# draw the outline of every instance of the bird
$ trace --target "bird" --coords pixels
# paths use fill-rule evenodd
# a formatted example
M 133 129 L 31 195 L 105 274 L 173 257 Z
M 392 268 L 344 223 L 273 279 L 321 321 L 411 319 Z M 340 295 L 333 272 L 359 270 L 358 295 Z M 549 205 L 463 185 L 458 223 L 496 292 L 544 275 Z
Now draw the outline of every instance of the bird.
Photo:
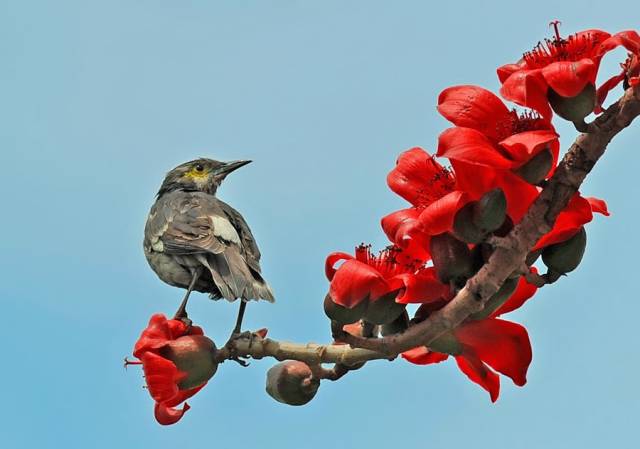
M 188 319 L 186 308 L 190 294 L 194 291 L 208 293 L 212 299 L 240 300 L 240 308 L 232 335 L 240 334 L 247 301 L 258 300 L 275 301 L 273 291 L 261 273 L 260 261 L 261 255 L 254 237 L 246 221 L 239 212 L 216 196 L 217 190 L 228 174 L 252 162 L 248 160 L 225 162 L 204 158 L 200 158 L 182 164 L 169 171 L 163 181 L 148 216 L 144 231 L 143 247 L 145 256 L 151 268 L 162 281 L 170 285 L 186 289 L 186 293 L 175 315 L 175 319 Z

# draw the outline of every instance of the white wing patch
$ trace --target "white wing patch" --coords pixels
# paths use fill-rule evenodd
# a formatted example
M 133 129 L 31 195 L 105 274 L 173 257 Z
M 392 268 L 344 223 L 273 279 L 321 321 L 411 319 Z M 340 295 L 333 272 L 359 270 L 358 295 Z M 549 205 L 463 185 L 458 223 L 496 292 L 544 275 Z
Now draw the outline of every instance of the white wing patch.
M 212 221 L 214 235 L 228 242 L 231 242 L 240 245 L 240 238 L 238 233 L 231 223 L 226 219 L 222 217 L 218 216 L 209 216 Z

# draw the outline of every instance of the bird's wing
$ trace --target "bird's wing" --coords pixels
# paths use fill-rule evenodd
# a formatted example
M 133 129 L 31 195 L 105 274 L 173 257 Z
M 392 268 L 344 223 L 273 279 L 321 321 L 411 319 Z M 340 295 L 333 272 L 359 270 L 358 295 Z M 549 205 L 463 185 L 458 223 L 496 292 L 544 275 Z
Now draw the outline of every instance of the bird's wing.
M 217 205 L 217 200 L 212 197 L 184 192 L 179 193 L 166 195 L 157 202 L 149 219 L 148 224 L 153 245 L 153 235 L 161 243 L 162 251 L 167 254 L 177 255 L 214 254 L 222 254 L 230 245 L 241 245 L 239 234 Z
M 259 249 L 248 225 L 240 213 L 229 205 L 222 201 L 218 201 L 221 208 L 237 232 L 240 238 L 242 255 L 249 266 L 258 273 L 262 272 L 259 263 L 261 256 Z

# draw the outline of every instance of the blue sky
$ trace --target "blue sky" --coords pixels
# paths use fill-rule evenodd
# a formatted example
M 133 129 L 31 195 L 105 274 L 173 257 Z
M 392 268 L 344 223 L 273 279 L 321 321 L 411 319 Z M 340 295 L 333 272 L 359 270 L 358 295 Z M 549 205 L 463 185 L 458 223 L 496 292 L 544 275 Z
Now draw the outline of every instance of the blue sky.
M 548 21 L 560 18 L 563 34 L 595 26 L 613 32 L 638 26 L 635 2 L 482 2 L 282 1 L 0 1 L 0 153 L 2 208 L 0 249 L 3 357 L 0 435 L 6 448 L 221 447 L 303 448 L 341 447 L 518 448 L 633 448 L 640 411 L 638 318 L 640 309 L 633 280 L 637 259 L 637 156 L 640 122 L 619 136 L 584 187 L 585 194 L 606 198 L 613 215 L 590 224 L 587 254 L 579 270 L 540 293 L 511 319 L 526 324 L 535 350 L 526 388 L 516 388 L 503 377 L 500 401 L 492 405 L 485 392 L 467 380 L 451 361 L 434 367 L 416 367 L 402 362 L 375 362 L 335 383 L 323 384 L 316 399 L 305 407 L 286 407 L 264 393 L 264 378 L 272 360 L 255 361 L 248 370 L 234 364 L 223 365 L 211 383 L 190 402 L 193 408 L 179 424 L 168 429 L 156 425 L 140 372 L 121 365 L 152 312 L 173 313 L 183 292 L 161 283 L 147 266 L 140 246 L 144 220 L 166 170 L 199 155 L 225 160 L 247 158 L 256 161 L 229 178 L 219 195 L 239 209 L 250 223 L 263 251 L 263 270 L 278 295 L 276 304 L 251 304 L 245 321 L 248 328 L 268 327 L 275 339 L 327 342 L 330 333 L 320 305 L 328 284 L 323 275 L 323 259 L 331 250 L 349 250 L 361 241 L 386 246 L 378 218 L 404 204 L 386 188 L 385 178 L 400 151 L 416 145 L 432 150 L 446 123 L 434 110 L 438 92 L 449 85 L 471 82 L 497 90 L 496 66 L 513 61 L 550 33 Z M 209 302 L 203 294 L 193 297 L 190 315 L 221 343 L 232 328 L 236 305 Z M 624 52 L 616 52 L 604 62 L 603 73 L 612 73 Z M 576 132 L 560 123 L 564 149 Z

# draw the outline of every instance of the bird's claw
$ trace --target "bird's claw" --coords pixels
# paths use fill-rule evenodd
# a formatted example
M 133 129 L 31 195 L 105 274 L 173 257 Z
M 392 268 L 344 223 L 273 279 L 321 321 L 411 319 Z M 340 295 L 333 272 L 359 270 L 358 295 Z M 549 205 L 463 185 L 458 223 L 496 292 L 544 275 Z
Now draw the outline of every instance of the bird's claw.
M 249 349 L 252 346 L 255 336 L 252 332 L 248 331 L 243 332 L 233 332 L 228 341 L 225 345 L 228 349 L 230 355 L 228 359 L 234 361 L 244 367 L 250 366 L 250 363 L 245 360 L 245 357 L 241 357 L 237 355 L 237 350 L 233 342 L 238 340 L 245 339 L 249 339 Z
M 228 359 L 234 361 L 243 367 L 247 367 L 251 364 L 250 363 L 243 359 L 237 356 L 232 356 Z

